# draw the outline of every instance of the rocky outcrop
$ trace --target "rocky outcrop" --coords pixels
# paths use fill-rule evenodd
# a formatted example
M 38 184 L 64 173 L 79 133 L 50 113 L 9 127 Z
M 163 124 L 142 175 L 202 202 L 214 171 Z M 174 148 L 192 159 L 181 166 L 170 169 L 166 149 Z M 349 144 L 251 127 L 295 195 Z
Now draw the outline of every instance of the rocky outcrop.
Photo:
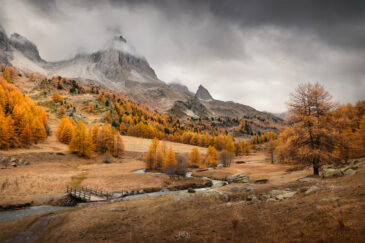
M 188 87 L 182 84 L 176 83 L 172 83 L 168 85 L 171 89 L 181 92 L 186 95 L 192 96 L 193 94 L 188 88 Z
M 326 168 L 322 169 L 322 176 L 323 178 L 327 178 L 340 177 L 344 175 L 344 173 L 339 169 L 329 168 Z
M 19 159 L 12 157 L 0 156 L 0 168 L 3 169 L 15 167 L 21 166 L 25 166 L 29 165 L 29 162 L 24 160 L 25 159 Z
M 348 168 L 343 171 L 344 175 L 351 175 L 356 174 L 356 171 L 355 170 L 351 168 Z
M 238 173 L 227 177 L 227 181 L 230 183 L 238 183 L 251 184 L 250 178 L 246 175 L 244 174 Z
M 198 88 L 197 93 L 196 91 L 195 97 L 199 98 L 197 99 L 206 100 L 213 100 L 213 98 L 210 94 L 209 92 L 204 86 L 200 85 Z
M 287 199 L 293 197 L 296 193 L 295 191 L 279 190 L 272 190 L 270 193 L 271 197 L 276 198 L 274 199 L 280 200 Z
M 1 25 L 0 26 L 0 49 L 4 51 L 9 51 L 10 49 L 9 39 L 8 38 L 5 31 Z
M 179 117 L 184 117 L 186 116 L 194 118 L 201 118 L 208 117 L 212 115 L 209 111 L 200 101 L 197 97 L 195 97 L 185 102 L 180 100 L 175 102 L 173 106 L 169 111 L 169 113 Z
M 4 29 L 3 29 L 1 25 L 0 26 L 0 63 L 7 64 L 9 64 L 9 55 L 11 54 L 7 53 L 10 51 L 10 47 L 9 40 Z
M 303 193 L 306 195 L 307 195 L 311 194 L 320 190 L 320 188 L 316 186 L 313 186 L 309 188 Z
M 38 49 L 35 44 L 30 41 L 24 37 L 18 34 L 19 33 L 15 33 L 11 35 L 10 40 L 10 45 L 16 49 L 23 53 L 23 55 L 31 60 L 39 62 L 43 61 L 40 56 L 39 53 Z

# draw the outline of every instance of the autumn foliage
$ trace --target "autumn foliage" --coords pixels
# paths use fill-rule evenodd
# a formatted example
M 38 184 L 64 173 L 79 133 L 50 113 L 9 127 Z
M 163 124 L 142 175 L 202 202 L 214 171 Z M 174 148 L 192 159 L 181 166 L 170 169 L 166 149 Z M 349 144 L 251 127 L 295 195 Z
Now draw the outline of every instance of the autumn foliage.
M 359 102 L 354 108 L 350 105 L 346 106 L 337 106 L 331 101 L 331 97 L 327 91 L 321 85 L 308 83 L 299 86 L 294 94 L 292 94 L 289 106 L 290 118 L 287 120 L 288 126 L 279 136 L 276 151 L 279 161 L 290 163 L 297 163 L 312 164 L 315 176 L 319 173 L 319 169 L 321 165 L 329 163 L 340 163 L 352 157 L 364 156 L 364 128 L 365 102 Z
M 202 162 L 200 153 L 197 147 L 194 147 L 191 152 L 190 155 L 190 163 L 194 165 L 196 165 L 200 167 L 202 166 Z
M 115 128 L 111 128 L 106 122 L 101 128 L 95 124 L 91 129 L 87 129 L 86 125 L 80 120 L 76 126 L 74 121 L 69 118 L 65 116 L 61 119 L 58 127 L 56 135 L 59 141 L 69 145 L 70 151 L 84 157 L 90 157 L 93 151 L 101 153 L 106 153 L 110 154 L 114 157 L 121 157 L 124 152 L 124 144 L 121 135 Z
M 209 146 L 205 155 L 204 162 L 207 167 L 213 167 L 217 165 L 218 156 L 216 150 L 213 146 Z
M 80 120 L 79 120 L 76 126 L 73 131 L 72 138 L 69 145 L 69 148 L 71 152 L 83 157 L 90 158 L 94 146 L 91 135 L 88 132 L 85 124 Z
M 0 149 L 16 148 L 45 140 L 47 137 L 48 122 L 46 112 L 37 106 L 29 97 L 24 95 L 13 85 L 9 83 L 5 79 L 0 77 Z M 8 73 L 12 73 L 10 69 Z

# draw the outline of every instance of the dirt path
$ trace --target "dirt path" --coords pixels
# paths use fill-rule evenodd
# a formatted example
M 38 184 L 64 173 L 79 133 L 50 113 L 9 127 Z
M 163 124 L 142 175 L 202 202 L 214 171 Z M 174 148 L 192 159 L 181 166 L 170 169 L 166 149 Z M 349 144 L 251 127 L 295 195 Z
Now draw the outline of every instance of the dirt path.
M 56 219 L 58 217 L 65 214 L 55 214 L 51 213 L 53 214 L 48 214 L 40 217 L 36 219 L 36 221 L 32 224 L 25 230 L 11 239 L 5 242 L 10 243 L 26 243 L 37 242 L 37 240 L 41 235 L 43 233 L 47 230 L 48 226 L 53 223 Z

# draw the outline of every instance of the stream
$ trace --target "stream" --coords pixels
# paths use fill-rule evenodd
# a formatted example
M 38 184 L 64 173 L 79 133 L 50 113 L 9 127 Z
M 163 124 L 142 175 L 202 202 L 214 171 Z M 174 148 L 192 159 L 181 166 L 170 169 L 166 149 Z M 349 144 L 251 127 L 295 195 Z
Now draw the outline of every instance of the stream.
M 140 194 L 130 195 L 123 197 L 123 199 L 131 199 L 144 197 L 157 196 L 169 194 L 175 194 L 187 192 L 189 191 L 187 189 L 181 190 L 171 191 L 167 189 L 163 189 L 160 191 L 156 192 L 144 193 Z M 192 176 L 192 172 L 187 172 L 185 176 L 189 178 L 199 178 L 212 181 L 212 186 L 200 188 L 196 188 L 193 190 L 198 191 L 202 191 L 210 189 L 215 185 L 218 183 L 223 182 L 228 185 L 228 182 L 223 180 L 215 180 L 208 177 L 196 177 Z M 133 173 L 140 174 L 148 174 L 161 175 L 165 173 L 157 172 L 146 172 L 145 169 L 141 169 L 133 172 Z M 208 168 L 208 170 L 212 170 L 216 168 L 214 168 Z M 223 165 L 221 164 L 220 164 L 216 167 L 220 167 Z
M 40 206 L 32 206 L 27 208 L 15 210 L 0 211 L 0 222 L 5 222 L 14 220 L 22 218 L 27 216 L 34 215 L 47 212 L 52 212 L 67 208 L 69 207 L 54 206 L 46 205 L 42 205 Z M 123 199 L 132 199 L 144 197 L 158 196 L 162 195 L 184 193 L 189 191 L 187 189 L 174 191 L 171 191 L 167 189 L 162 189 L 161 191 L 124 196 Z M 210 189 L 218 183 L 224 182 L 226 185 L 228 182 L 224 180 L 215 180 L 208 177 L 196 177 L 192 176 L 192 172 L 187 172 L 185 177 L 198 178 L 212 181 L 213 186 L 193 189 L 196 191 L 202 191 Z M 132 172 L 138 174 L 148 174 L 161 175 L 165 173 L 157 172 L 147 172 L 143 169 Z M 262 161 L 247 161 L 246 164 L 253 163 L 259 163 Z M 214 170 L 215 168 L 208 168 L 208 170 Z M 224 166 L 220 164 L 216 168 Z
M 39 214 L 47 212 L 51 212 L 67 208 L 69 207 L 54 206 L 46 205 L 42 205 L 40 206 L 32 206 L 27 208 L 15 210 L 0 211 L 0 222 L 5 222 L 14 220 L 22 218 L 27 216 Z

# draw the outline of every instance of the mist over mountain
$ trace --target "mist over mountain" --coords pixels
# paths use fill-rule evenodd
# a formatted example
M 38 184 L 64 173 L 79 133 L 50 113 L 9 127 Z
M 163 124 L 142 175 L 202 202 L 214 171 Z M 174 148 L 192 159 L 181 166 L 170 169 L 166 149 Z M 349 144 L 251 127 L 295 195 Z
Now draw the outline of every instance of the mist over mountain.
M 100 87 L 115 91 L 118 91 L 139 102 L 160 110 L 182 118 L 204 118 L 224 116 L 225 117 L 235 117 L 260 118 L 274 123 L 281 122 L 281 119 L 269 113 L 260 112 L 251 107 L 231 102 L 224 102 L 214 99 L 206 88 L 200 85 L 196 93 L 192 93 L 184 84 L 167 84 L 159 79 L 154 70 L 145 58 L 131 53 L 137 53 L 127 44 L 127 40 L 121 35 L 111 39 L 105 49 L 96 51 L 90 54 L 80 54 L 71 59 L 57 62 L 48 62 L 42 59 L 35 44 L 19 34 L 13 33 L 9 39 L 4 31 L 1 31 L 1 52 L 0 59 L 24 71 L 37 73 L 45 75 L 49 77 L 57 75 L 79 80 L 83 83 L 96 87 Z

